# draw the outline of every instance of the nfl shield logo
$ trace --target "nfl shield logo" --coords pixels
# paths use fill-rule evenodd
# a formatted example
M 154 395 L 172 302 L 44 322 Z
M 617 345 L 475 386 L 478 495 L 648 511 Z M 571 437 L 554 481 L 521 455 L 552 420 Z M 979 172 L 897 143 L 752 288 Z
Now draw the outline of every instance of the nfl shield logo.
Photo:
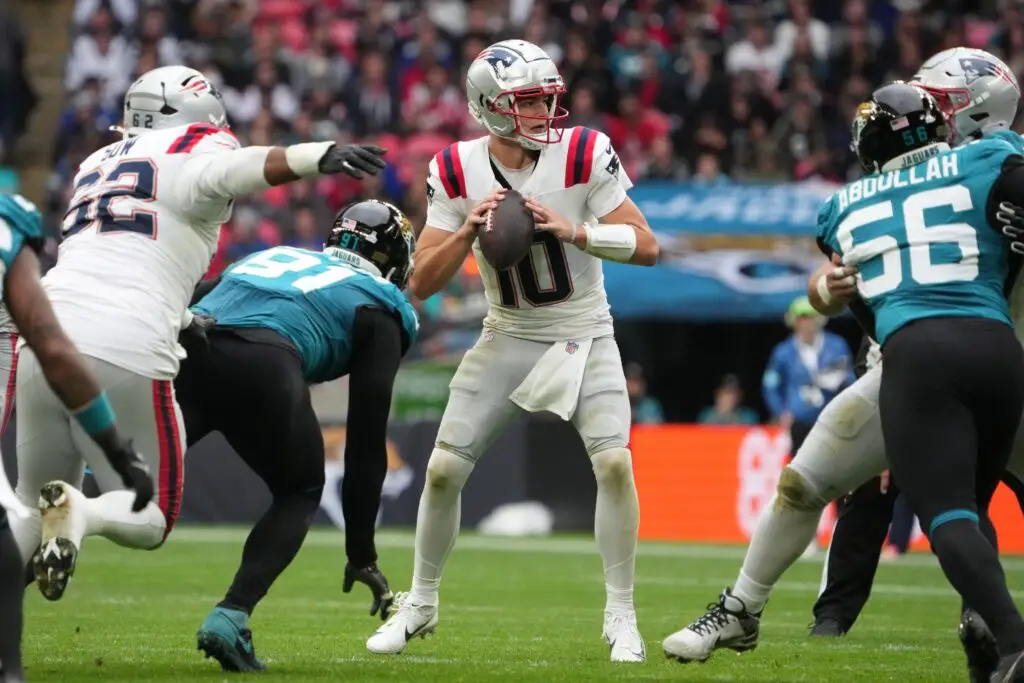
M 569 341 L 566 345 L 566 352 L 571 355 L 577 351 L 579 347 L 578 343 L 574 341 Z

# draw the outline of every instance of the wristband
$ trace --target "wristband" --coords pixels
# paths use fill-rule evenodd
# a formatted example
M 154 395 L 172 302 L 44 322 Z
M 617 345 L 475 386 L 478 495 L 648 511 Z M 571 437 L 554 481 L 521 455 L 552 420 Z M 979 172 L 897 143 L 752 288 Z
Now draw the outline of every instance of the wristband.
M 286 163 L 294 174 L 300 177 L 316 176 L 319 172 L 319 164 L 324 155 L 337 143 L 331 142 L 313 142 L 291 145 L 285 148 Z
M 87 435 L 93 436 L 108 429 L 115 424 L 116 417 L 104 390 L 99 395 L 84 407 L 72 413 Z
M 586 244 L 583 251 L 599 258 L 625 263 L 629 261 L 636 249 L 636 230 L 629 224 L 598 224 L 594 227 L 585 222 L 582 226 L 586 234 Z
M 828 288 L 827 278 L 827 274 L 822 274 L 818 279 L 816 283 L 816 290 L 824 305 L 828 306 L 832 302 L 834 298 Z

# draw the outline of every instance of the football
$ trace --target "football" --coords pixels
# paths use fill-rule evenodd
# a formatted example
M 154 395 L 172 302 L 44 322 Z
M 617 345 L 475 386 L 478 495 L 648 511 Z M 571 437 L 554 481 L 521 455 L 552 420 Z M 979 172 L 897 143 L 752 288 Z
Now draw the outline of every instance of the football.
M 488 263 L 499 272 L 504 271 L 514 266 L 527 255 L 531 246 L 535 229 L 534 215 L 526 207 L 524 198 L 519 192 L 509 189 L 496 208 L 488 212 L 485 224 L 479 228 L 478 237 L 482 254 Z

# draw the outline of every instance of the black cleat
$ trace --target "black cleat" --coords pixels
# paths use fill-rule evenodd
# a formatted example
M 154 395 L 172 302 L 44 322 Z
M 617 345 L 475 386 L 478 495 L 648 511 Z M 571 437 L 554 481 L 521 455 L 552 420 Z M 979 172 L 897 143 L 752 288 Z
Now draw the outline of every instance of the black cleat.
M 961 642 L 966 656 L 970 683 L 988 683 L 999 664 L 1000 659 L 996 640 L 984 621 L 978 613 L 971 609 L 966 609 L 963 614 L 958 630 L 958 635 Z
M 1024 683 L 1024 652 L 1019 652 L 1002 658 L 995 672 L 989 677 L 989 683 Z
M 825 637 L 836 638 L 845 636 L 846 631 L 837 620 L 829 618 L 825 618 L 815 622 L 812 626 L 809 635 L 816 637 Z

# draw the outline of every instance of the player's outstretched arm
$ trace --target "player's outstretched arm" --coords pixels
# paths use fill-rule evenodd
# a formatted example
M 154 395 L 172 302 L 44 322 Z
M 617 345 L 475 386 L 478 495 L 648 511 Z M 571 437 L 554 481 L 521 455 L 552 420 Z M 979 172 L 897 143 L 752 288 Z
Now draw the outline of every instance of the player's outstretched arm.
M 76 417 L 85 430 L 102 449 L 128 488 L 137 492 L 133 509 L 138 511 L 145 507 L 153 497 L 154 489 L 147 467 L 129 442 L 119 436 L 113 411 L 106 396 L 76 348 L 61 328 L 39 279 L 39 262 L 33 250 L 22 248 L 6 278 L 4 298 L 12 318 L 25 341 L 35 354 L 47 382 L 62 402 Z
M 650 267 L 657 263 L 660 252 L 659 245 L 642 212 L 627 195 L 618 207 L 599 219 L 598 225 L 574 225 L 552 209 L 543 206 L 534 198 L 527 199 L 526 205 L 534 214 L 537 229 L 553 233 L 562 241 L 569 243 L 588 253 L 601 259 Z
M 188 185 L 193 197 L 209 199 L 228 199 L 253 194 L 271 187 L 288 183 L 302 178 L 343 173 L 360 180 L 367 175 L 375 175 L 387 165 L 381 158 L 388 150 L 372 145 L 339 145 L 333 142 L 300 143 L 286 147 L 267 147 L 255 146 L 229 150 L 220 150 L 196 155 L 183 166 L 180 180 Z
M 409 282 L 409 291 L 421 300 L 425 300 L 446 286 L 458 271 L 469 252 L 476 237 L 479 226 L 486 222 L 486 213 L 497 206 L 506 190 L 500 189 L 482 200 L 470 212 L 460 228 L 453 231 L 432 227 L 428 224 L 418 237 L 414 257 L 414 269 Z

